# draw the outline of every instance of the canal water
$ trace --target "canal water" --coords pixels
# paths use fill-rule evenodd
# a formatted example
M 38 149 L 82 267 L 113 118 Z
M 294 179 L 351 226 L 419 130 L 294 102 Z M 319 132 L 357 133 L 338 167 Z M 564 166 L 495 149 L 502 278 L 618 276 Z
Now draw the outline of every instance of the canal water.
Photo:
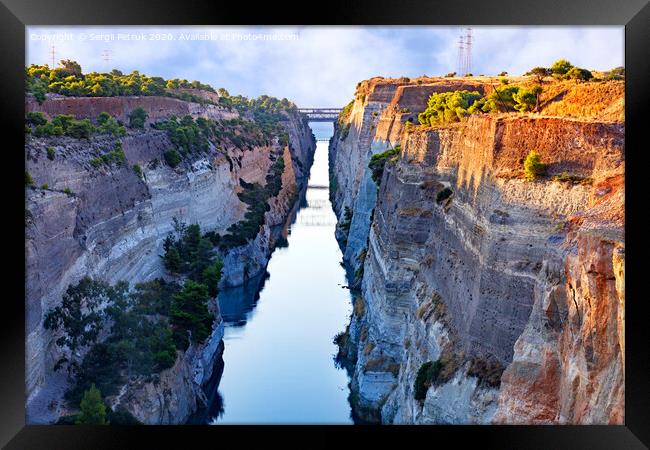
M 268 265 L 266 275 L 249 281 L 242 287 L 222 290 L 218 298 L 225 325 L 223 363 L 223 371 L 214 402 L 220 402 L 208 423 L 215 424 L 307 424 L 311 423 L 342 424 L 352 423 L 349 401 L 348 376 L 344 370 L 336 366 L 334 359 L 337 349 L 333 342 L 334 336 L 345 329 L 351 312 L 351 303 L 340 252 L 334 233 L 336 219 L 329 201 L 328 142 L 332 129 L 331 124 L 325 124 L 329 128 L 313 127 L 318 141 L 305 199 L 289 229 L 286 245 L 275 249 Z

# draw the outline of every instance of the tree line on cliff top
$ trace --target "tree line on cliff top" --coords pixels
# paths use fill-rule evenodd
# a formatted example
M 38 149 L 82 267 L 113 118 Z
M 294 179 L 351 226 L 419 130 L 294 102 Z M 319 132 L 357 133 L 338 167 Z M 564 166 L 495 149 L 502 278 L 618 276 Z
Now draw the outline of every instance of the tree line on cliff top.
M 535 77 L 538 84 L 531 86 L 520 86 L 510 85 L 506 78 L 501 78 L 501 85 L 494 88 L 488 95 L 484 95 L 477 91 L 460 90 L 448 92 L 434 93 L 429 97 L 426 109 L 418 115 L 418 120 L 421 125 L 432 126 L 459 121 L 473 114 L 516 111 L 523 112 L 537 111 L 539 107 L 539 97 L 542 91 L 542 84 L 545 78 L 549 76 L 559 80 L 574 80 L 578 82 L 582 81 L 597 80 L 591 71 L 574 66 L 568 60 L 560 59 L 549 68 L 541 67 L 535 67 L 524 75 Z M 610 70 L 605 76 L 605 80 L 619 80 L 624 78 L 624 69 L 621 67 Z
M 241 111 L 246 110 L 254 116 L 256 120 L 264 121 L 282 111 L 295 112 L 297 106 L 285 98 L 279 99 L 264 95 L 254 100 L 243 96 L 231 96 L 224 87 L 216 90 L 211 86 L 195 80 L 191 82 L 185 79 L 167 79 L 157 76 L 147 76 L 134 69 L 130 74 L 125 74 L 116 69 L 102 73 L 97 72 L 83 73 L 80 64 L 71 60 L 61 60 L 59 66 L 51 69 L 47 64 L 42 65 L 33 64 L 25 68 L 25 92 L 32 94 L 40 104 L 44 101 L 46 93 L 55 93 L 68 96 L 99 97 L 130 96 L 166 96 L 199 103 L 216 103 L 212 100 L 186 91 L 201 90 L 219 94 L 218 104 L 230 108 L 235 108 Z

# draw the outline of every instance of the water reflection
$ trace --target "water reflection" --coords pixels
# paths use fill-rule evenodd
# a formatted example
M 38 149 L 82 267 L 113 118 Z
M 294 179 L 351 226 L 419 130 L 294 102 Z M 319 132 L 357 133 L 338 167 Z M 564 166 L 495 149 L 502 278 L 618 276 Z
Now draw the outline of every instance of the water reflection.
M 342 287 L 347 284 L 344 270 L 340 264 L 342 256 L 334 236 L 335 217 L 329 202 L 327 155 L 327 142 L 319 142 L 308 183 L 319 188 L 307 188 L 291 221 L 279 234 L 279 243 L 264 274 L 249 281 L 244 286 L 221 290 L 218 299 L 225 324 L 223 364 L 223 372 L 205 420 L 211 423 L 351 423 L 348 395 L 348 375 L 333 362 L 337 349 L 331 339 L 345 328 L 351 312 L 350 292 Z

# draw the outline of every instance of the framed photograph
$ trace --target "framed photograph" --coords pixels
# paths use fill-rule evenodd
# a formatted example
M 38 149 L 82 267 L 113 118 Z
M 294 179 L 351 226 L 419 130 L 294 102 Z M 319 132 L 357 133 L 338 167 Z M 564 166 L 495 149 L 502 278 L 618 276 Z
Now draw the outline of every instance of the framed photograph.
M 648 449 L 648 341 L 642 267 L 644 149 L 649 69 L 650 6 L 647 1 L 547 2 L 333 2 L 295 6 L 163 2 L 2 0 L 3 114 L 8 195 L 6 273 L 1 442 L 7 449 L 133 448 L 143 437 L 147 446 L 182 445 L 201 439 L 213 445 L 250 436 L 311 442 L 319 435 L 331 445 L 357 435 L 366 443 L 451 442 L 487 448 Z

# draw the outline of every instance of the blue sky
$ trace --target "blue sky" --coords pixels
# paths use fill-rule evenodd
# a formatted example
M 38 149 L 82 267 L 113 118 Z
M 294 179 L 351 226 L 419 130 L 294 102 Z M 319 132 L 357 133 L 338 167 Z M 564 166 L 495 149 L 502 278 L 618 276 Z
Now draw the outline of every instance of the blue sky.
M 27 27 L 27 63 L 51 64 L 50 47 L 55 46 L 55 59 L 77 59 L 85 72 L 117 69 L 127 72 L 138 70 L 143 74 L 202 81 L 217 88 L 224 87 L 231 93 L 255 97 L 262 94 L 288 98 L 301 106 L 342 106 L 352 98 L 357 82 L 374 76 L 397 77 L 403 76 L 440 75 L 456 70 L 457 42 L 462 27 L 368 27 Z M 566 58 L 575 65 L 596 70 L 606 70 L 624 64 L 624 27 L 473 27 L 473 73 L 490 75 L 505 71 L 518 76 L 534 66 L 548 66 L 560 58 Z M 102 55 L 107 50 L 111 61 L 105 61 Z

